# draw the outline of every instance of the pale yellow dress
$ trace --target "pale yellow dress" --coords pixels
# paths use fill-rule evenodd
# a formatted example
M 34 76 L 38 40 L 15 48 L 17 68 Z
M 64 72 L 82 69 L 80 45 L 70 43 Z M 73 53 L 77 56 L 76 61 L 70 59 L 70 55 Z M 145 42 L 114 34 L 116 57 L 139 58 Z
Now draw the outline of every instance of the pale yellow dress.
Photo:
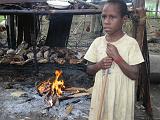
M 114 62 L 113 63 L 110 69 L 110 74 L 108 74 L 107 86 L 105 89 L 106 93 L 105 96 L 103 120 L 134 120 L 134 112 L 135 92 L 135 81 L 127 77 L 121 70 L 118 65 Z M 129 37 L 126 33 L 122 38 L 115 42 L 110 43 L 116 46 L 119 52 L 119 53 L 126 62 L 131 65 L 141 64 L 144 60 L 141 51 L 137 42 L 134 38 L 130 37 Z M 84 58 L 89 61 L 95 63 L 99 61 L 103 58 L 107 56 L 106 51 L 106 46 L 107 42 L 105 38 L 105 35 L 94 40 L 85 55 Z M 96 115 L 97 117 L 99 102 L 100 94 L 102 91 L 103 77 L 103 73 L 101 69 L 100 71 L 98 71 L 95 77 L 95 82 L 93 88 L 91 103 L 90 111 L 89 116 L 89 120 L 97 120 Z

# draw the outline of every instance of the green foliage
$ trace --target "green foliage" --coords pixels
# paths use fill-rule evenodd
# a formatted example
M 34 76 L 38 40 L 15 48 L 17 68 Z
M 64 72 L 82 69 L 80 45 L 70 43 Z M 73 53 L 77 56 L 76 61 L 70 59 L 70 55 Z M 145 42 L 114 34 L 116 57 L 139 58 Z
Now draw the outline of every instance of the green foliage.
M 4 16 L 0 16 L 0 21 L 1 23 L 4 19 Z
M 145 8 L 149 11 L 151 11 L 149 12 L 146 13 L 148 17 L 155 17 L 155 12 L 151 12 L 152 11 L 155 11 L 156 9 L 156 2 L 150 1 L 146 1 L 145 6 Z

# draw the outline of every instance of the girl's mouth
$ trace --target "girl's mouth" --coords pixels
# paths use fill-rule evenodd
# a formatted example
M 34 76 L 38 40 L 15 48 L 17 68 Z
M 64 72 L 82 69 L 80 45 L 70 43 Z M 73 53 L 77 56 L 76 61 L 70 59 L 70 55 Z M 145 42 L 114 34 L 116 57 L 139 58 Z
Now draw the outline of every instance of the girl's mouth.
M 106 31 L 110 31 L 112 29 L 108 27 L 104 27 L 105 32 Z

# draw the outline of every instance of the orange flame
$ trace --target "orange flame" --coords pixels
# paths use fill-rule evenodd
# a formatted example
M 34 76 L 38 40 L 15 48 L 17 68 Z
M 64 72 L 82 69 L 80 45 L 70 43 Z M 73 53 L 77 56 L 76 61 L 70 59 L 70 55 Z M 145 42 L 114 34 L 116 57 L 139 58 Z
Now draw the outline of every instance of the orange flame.
M 41 83 L 41 84 L 37 86 L 38 91 L 41 95 L 46 93 L 50 93 L 49 92 L 54 95 L 55 93 L 57 96 L 61 96 L 62 94 L 62 89 L 65 88 L 64 83 L 64 81 L 63 80 L 59 80 L 60 76 L 62 75 L 62 71 L 60 70 L 56 70 L 55 73 L 55 79 L 53 80 L 54 79 L 50 79 Z
M 62 75 L 62 71 L 58 70 L 56 70 L 55 73 L 56 77 L 53 83 L 51 89 L 52 87 L 52 91 L 53 93 L 55 89 L 57 96 L 63 95 L 62 94 L 62 88 L 65 88 L 64 83 L 64 81 L 62 80 L 58 81 L 59 77 Z

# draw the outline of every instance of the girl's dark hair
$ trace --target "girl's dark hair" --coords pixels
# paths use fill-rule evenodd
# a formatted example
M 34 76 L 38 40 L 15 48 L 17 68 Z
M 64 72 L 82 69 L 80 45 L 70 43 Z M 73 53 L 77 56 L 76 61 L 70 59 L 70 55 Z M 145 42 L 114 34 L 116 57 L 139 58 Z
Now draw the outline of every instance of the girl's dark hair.
M 107 3 L 112 4 L 114 4 L 119 6 L 121 16 L 123 17 L 127 15 L 128 15 L 128 9 L 126 3 L 122 0 L 108 0 L 108 2 L 107 0 L 105 4 L 109 4 Z

